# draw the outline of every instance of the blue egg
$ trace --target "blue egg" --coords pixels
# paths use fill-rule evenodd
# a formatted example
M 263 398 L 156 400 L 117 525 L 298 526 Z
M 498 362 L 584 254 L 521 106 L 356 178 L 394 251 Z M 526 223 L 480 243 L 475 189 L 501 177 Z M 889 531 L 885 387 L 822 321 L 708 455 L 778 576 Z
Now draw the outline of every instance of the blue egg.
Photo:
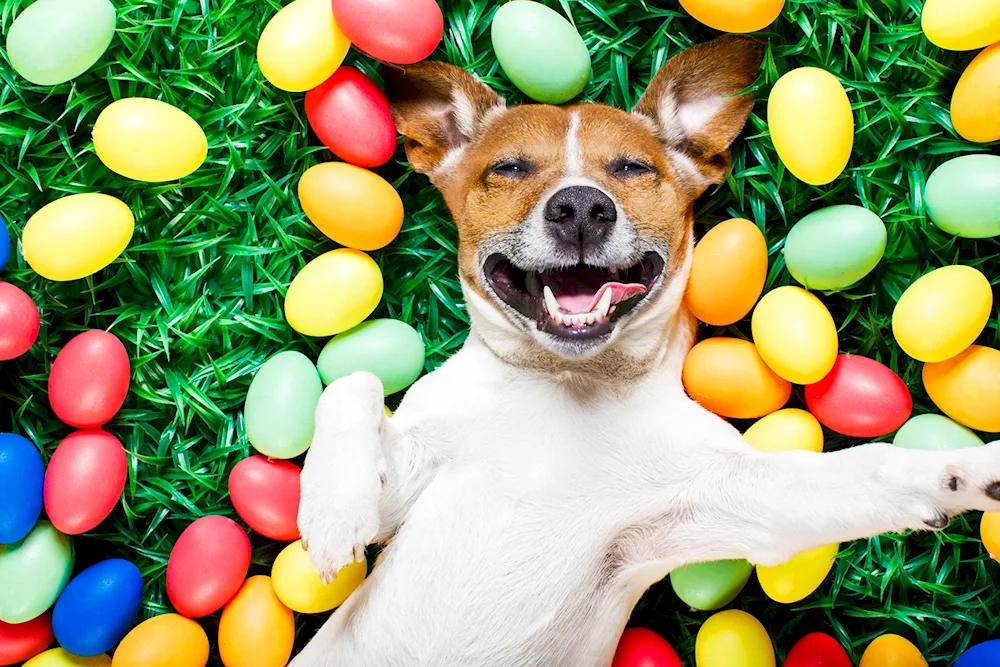
M 991 640 L 972 647 L 967 650 L 958 660 L 953 667 L 995 667 L 1000 664 L 1000 640 Z
M 3 216 L 0 216 L 0 272 L 4 269 L 9 256 L 10 246 L 10 239 Z
M 32 529 L 39 517 L 43 501 L 44 468 L 40 454 L 32 443 L 19 435 L 8 433 L 0 433 L 0 514 L 0 544 L 12 544 L 24 538 Z
M 87 568 L 71 580 L 55 604 L 52 620 L 53 631 L 60 645 L 70 653 L 83 657 L 92 657 L 108 651 L 117 645 L 130 630 L 141 606 L 143 585 L 141 575 L 137 567 L 129 561 L 121 559 L 112 559 L 100 562 Z

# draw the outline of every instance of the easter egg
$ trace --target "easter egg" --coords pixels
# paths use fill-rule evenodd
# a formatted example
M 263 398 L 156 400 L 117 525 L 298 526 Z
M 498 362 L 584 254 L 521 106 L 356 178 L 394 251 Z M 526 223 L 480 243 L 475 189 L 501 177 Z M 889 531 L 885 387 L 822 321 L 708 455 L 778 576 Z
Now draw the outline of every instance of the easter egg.
M 892 328 L 896 341 L 907 354 L 922 362 L 939 362 L 953 357 L 970 346 L 984 329 L 992 312 L 993 299 L 991 284 L 977 268 L 961 265 L 952 265 L 936 269 L 916 280 L 904 291 L 893 311 Z
M 666 640 L 656 633 L 645 628 L 629 628 L 621 635 L 611 667 L 683 667 L 682 662 L 676 652 Z
M 54 639 L 54 635 L 51 627 L 51 612 L 47 612 L 28 622 L 17 624 L 10 624 L 0 621 L 0 665 L 5 666 L 17 664 L 36 656 L 50 646 Z
M 294 278 L 286 293 L 285 308 L 286 319 L 293 329 L 307 336 L 330 336 L 348 330 L 361 323 L 374 310 L 381 298 L 383 289 L 382 275 L 377 264 L 366 254 L 357 250 L 343 248 L 330 251 L 312 260 Z
M 255 576 L 246 580 L 235 597 L 228 603 L 222 613 L 219 625 L 219 650 L 224 667 L 283 667 L 287 664 L 293 647 L 295 627 L 293 612 L 282 604 L 274 592 L 269 576 Z
M 383 164 L 391 158 L 397 146 L 397 133 L 385 93 L 367 76 L 353 67 L 344 65 L 340 67 L 323 83 L 307 92 L 305 96 L 305 109 L 310 126 L 323 144 L 342 160 L 361 167 L 375 167 Z
M 776 663 L 772 643 L 764 627 L 751 615 L 738 610 L 727 610 L 715 614 L 706 620 L 697 633 L 695 648 L 695 658 L 697 667 L 774 667 Z
M 954 665 L 954 667 L 995 667 L 1000 664 L 1000 640 L 990 640 L 971 647 L 965 651 Z
M 951 450 L 984 445 L 983 441 L 972 431 L 946 417 L 935 414 L 922 414 L 910 418 L 899 430 L 894 437 L 893 444 L 907 449 L 922 450 Z
M 210 515 L 199 518 L 188 526 L 178 538 L 170 554 L 166 574 L 166 588 L 171 603 L 179 613 L 190 618 L 206 616 L 217 611 L 230 601 L 240 588 L 248 571 L 251 558 L 250 542 L 244 530 L 235 522 L 227 517 Z
M 57 529 L 68 535 L 75 535 L 90 531 L 102 522 L 118 503 L 126 482 L 128 463 L 127 456 L 118 439 L 108 432 L 98 429 L 76 431 L 62 441 L 51 456 L 44 483 L 44 502 L 47 516 Z
M 342 162 L 327 162 L 310 167 L 301 177 L 298 187 L 299 200 L 304 212 L 320 231 L 341 245 L 362 250 L 373 250 L 383 247 L 393 240 L 400 231 L 404 212 L 402 201 L 393 186 L 374 172 Z
M 921 23 L 923 31 L 930 42 L 944 49 L 962 51 L 978 49 L 1000 41 L 1000 7 L 995 0 L 926 0 L 921 13 Z
M 425 352 L 424 343 L 417 331 L 404 322 L 390 319 L 378 319 L 365 322 L 350 330 L 334 337 L 326 344 L 320 354 L 317 365 L 322 381 L 327 384 L 358 371 L 367 371 L 377 376 L 382 382 L 385 394 L 389 395 L 405 389 L 417 379 L 424 368 Z
M 36 340 L 40 329 L 40 320 L 39 311 L 29 295 L 9 283 L 0 281 L 0 362 L 17 358 L 29 350 Z
M 927 667 L 927 663 L 918 650 L 913 644 L 904 638 L 893 634 L 884 634 L 872 641 L 866 649 L 859 663 L 859 667 Z
M 808 289 L 819 290 L 839 290 L 849 287 L 869 274 L 881 260 L 886 246 L 887 236 L 885 225 L 877 214 L 859 206 L 849 205 L 836 205 L 817 210 L 805 216 L 791 228 L 785 241 L 784 254 L 786 266 L 794 279 Z
M 228 481 L 230 498 L 237 513 L 255 531 L 273 540 L 288 541 L 298 539 L 297 517 L 300 498 L 300 467 L 288 461 L 269 459 L 263 456 L 251 456 L 241 461 L 233 468 Z
M 493 17 L 491 29 L 492 42 L 496 56 L 505 74 L 524 93 L 535 100 L 549 104 L 560 104 L 573 98 L 583 90 L 591 76 L 591 60 L 587 48 L 575 27 L 555 10 L 532 0 L 519 0 L 502 4 Z
M 709 411 L 725 417 L 748 419 L 764 416 L 781 408 L 791 396 L 791 385 L 772 371 L 764 362 L 753 343 L 735 338 L 715 337 L 701 341 L 690 350 L 684 362 L 682 376 L 685 389 L 692 398 Z
M 947 161 L 935 169 L 927 180 L 924 197 L 928 215 L 937 227 L 948 233 L 968 238 L 986 238 L 1000 235 L 1000 156 L 985 154 L 963 155 Z
M 766 279 L 768 263 L 768 252 L 765 239 L 758 227 L 748 220 L 736 218 L 720 223 L 707 232 L 695 247 L 685 298 L 685 302 L 692 314 L 705 323 L 717 326 L 726 326 L 740 320 L 750 312 L 760 295 Z
M 960 77 L 953 94 L 951 104 L 951 117 L 954 128 L 959 135 L 970 141 L 982 143 L 1000 140 L 1000 117 L 995 113 L 1000 103 L 1000 44 L 995 44 L 981 51 L 971 62 Z
M 870 438 L 882 436 L 896 430 L 906 422 L 912 412 L 912 399 L 906 385 L 892 370 L 877 361 L 857 355 L 840 354 L 830 373 L 820 381 L 805 387 L 805 399 L 809 410 L 821 424 L 839 433 L 855 437 Z
M 280 89 L 293 92 L 302 92 L 319 86 L 333 74 L 343 61 L 350 47 L 350 42 L 334 19 L 330 0 L 294 0 L 282 8 L 266 25 L 260 37 L 257 47 L 257 59 L 262 74 L 271 84 Z
M 286 459 L 301 455 L 311 444 L 314 428 L 314 414 L 323 389 L 320 377 L 314 364 L 304 354 L 294 351 L 287 351 L 276 354 L 266 361 L 256 373 L 248 391 L 244 411 L 247 437 L 256 450 L 268 457 Z
M 794 644 L 783 663 L 783 667 L 852 667 L 852 662 L 844 649 L 837 640 L 826 634 L 817 632 L 806 635 Z
M 757 449 L 764 452 L 778 452 L 796 450 L 819 452 L 823 449 L 824 439 L 821 425 L 815 417 L 805 410 L 789 408 L 776 411 L 760 419 L 748 428 L 744 434 L 744 438 Z
M 780 603 L 789 604 L 800 601 L 814 592 L 822 583 L 831 570 L 839 548 L 839 543 L 819 547 L 800 553 L 787 562 L 776 566 L 758 566 L 757 575 L 761 586 L 767 596 Z
M 111 667 L 113 661 L 106 654 L 90 657 L 84 657 L 74 656 L 62 648 L 56 648 L 45 652 L 28 661 L 21 667 Z
M 4 220 L 2 216 L 0 216 L 0 272 L 4 269 L 8 260 L 10 251 L 10 237 Z
M 125 636 L 114 653 L 112 667 L 205 667 L 209 657 L 209 643 L 206 633 L 197 622 L 176 614 L 164 614 L 146 620 L 134 628 Z
M 673 590 L 682 601 L 693 609 L 705 611 L 720 609 L 734 600 L 744 588 L 753 570 L 753 566 L 744 559 L 733 559 L 689 564 L 675 569 L 670 574 L 670 580 Z
M 55 637 L 63 648 L 78 656 L 95 656 L 111 649 L 127 634 L 141 606 L 143 582 L 138 568 L 132 563 L 123 559 L 109 559 L 97 563 L 84 570 L 70 581 L 56 603 L 52 620 Z
M 980 530 L 983 545 L 990 557 L 996 560 L 1000 557 L 1000 512 L 986 512 L 982 515 Z
M 793 175 L 810 185 L 825 185 L 838 177 L 847 165 L 853 147 L 854 123 L 850 102 L 840 81 L 831 73 L 815 67 L 801 67 L 784 74 L 773 86 L 768 100 L 767 120 L 774 147 L 783 163 Z
M 7 34 L 7 53 L 12 66 L 23 77 L 34 84 L 48 86 L 63 83 L 77 77 L 92 67 L 105 52 L 114 36 L 116 19 L 115 7 L 107 0 L 37 0 L 18 15 Z
M 44 278 L 56 281 L 68 281 L 87 277 L 106 267 L 126 249 L 134 231 L 134 217 L 126 205 L 114 197 L 97 193 L 87 193 L 67 196 L 48 204 L 37 211 L 27 222 L 21 237 L 22 254 L 31 268 Z
M 747 33 L 762 30 L 776 20 L 784 5 L 785 0 L 680 0 L 681 6 L 695 19 L 708 26 L 721 31 L 735 33 Z
M 1000 350 L 974 345 L 954 357 L 942 362 L 925 364 L 922 373 L 923 383 L 928 395 L 939 409 L 958 423 L 973 429 L 992 433 L 1000 432 Z
M 0 498 L 0 544 L 12 544 L 25 538 L 36 524 L 42 507 L 42 491 L 45 472 L 43 463 L 38 450 L 30 441 L 19 435 L 8 433 L 0 433 L 0 489 L 4 490 Z
M 51 607 L 70 579 L 74 561 L 74 554 L 70 538 L 58 532 L 48 521 L 40 520 L 22 541 L 7 545 L 0 545 L 0 580 L 3 584 L 0 588 L 0 621 L 12 624 L 25 623 L 40 616 Z
M 783 286 L 764 294 L 754 310 L 751 323 L 754 342 L 759 353 L 767 365 L 781 377 L 796 384 L 809 384 L 819 381 L 831 370 L 837 357 L 838 341 L 836 326 L 827 308 L 816 296 L 805 290 L 794 286 Z
M 152 182 L 172 181 L 188 175 L 200 167 L 207 155 L 208 146 L 206 136 L 196 121 L 183 111 L 167 103 L 153 99 L 135 97 L 117 100 L 104 108 L 96 120 L 93 130 L 94 149 L 101 161 L 111 170 L 133 180 Z
M 53 362 L 48 381 L 48 395 L 51 406 L 57 417 L 67 424 L 79 428 L 96 428 L 111 420 L 122 406 L 128 393 L 130 376 L 130 362 L 124 346 L 118 338 L 112 334 L 102 330 L 90 330 L 77 335 L 68 342 L 58 354 Z
M 271 581 L 274 592 L 282 603 L 291 610 L 304 613 L 322 613 L 340 606 L 365 579 L 367 572 L 367 563 L 364 559 L 341 568 L 337 573 L 335 581 L 325 585 L 315 570 L 309 555 L 303 550 L 301 540 L 297 540 L 284 548 L 275 560 L 272 568 Z
M 443 38 L 443 16 L 440 8 L 435 0 L 333 0 L 333 11 L 338 23 L 351 41 L 357 48 L 376 59 L 395 64 L 412 64 L 429 57 Z

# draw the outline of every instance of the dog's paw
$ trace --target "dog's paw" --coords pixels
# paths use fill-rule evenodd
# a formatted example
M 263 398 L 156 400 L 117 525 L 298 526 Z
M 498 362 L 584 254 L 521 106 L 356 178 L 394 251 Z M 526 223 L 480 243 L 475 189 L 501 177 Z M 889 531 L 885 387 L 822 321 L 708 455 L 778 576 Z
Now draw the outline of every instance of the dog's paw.
M 945 528 L 950 517 L 969 510 L 1000 511 L 1000 443 L 981 446 L 940 453 L 942 460 L 936 486 L 933 492 L 935 511 L 929 514 L 924 523 L 933 530 Z

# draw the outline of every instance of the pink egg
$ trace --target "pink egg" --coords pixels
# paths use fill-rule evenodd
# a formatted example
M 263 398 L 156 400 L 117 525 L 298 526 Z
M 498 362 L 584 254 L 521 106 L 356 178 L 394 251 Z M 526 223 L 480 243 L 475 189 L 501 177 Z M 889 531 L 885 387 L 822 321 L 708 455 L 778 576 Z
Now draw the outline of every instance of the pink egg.
M 868 438 L 883 436 L 900 428 L 909 418 L 912 408 L 912 398 L 905 384 L 892 370 L 877 361 L 861 356 L 840 353 L 831 372 L 817 383 L 805 387 L 805 398 L 809 410 L 822 424 L 839 433 L 850 436 Z
M 239 462 L 231 472 L 228 485 L 231 500 L 239 516 L 255 531 L 268 538 L 281 541 L 293 541 L 299 538 L 297 519 L 300 495 L 299 477 L 302 469 L 287 460 L 270 460 L 263 456 L 251 456 Z
M 197 618 L 211 614 L 219 610 L 235 596 L 247 575 L 251 558 L 250 542 L 244 530 L 233 520 L 220 516 L 205 516 L 193 522 L 179 536 L 169 557 L 166 575 L 167 592 L 171 602 L 179 613 L 190 618 Z
M 76 535 L 92 530 L 110 514 L 120 499 L 127 477 L 127 456 L 120 442 L 114 435 L 99 429 L 76 431 L 63 440 L 52 455 L 45 476 L 43 495 L 47 515 L 52 524 L 63 534 Z
M 130 377 L 130 362 L 124 346 L 119 339 L 112 334 L 102 330 L 90 330 L 77 335 L 69 341 L 56 357 L 51 368 L 48 385 L 48 398 L 57 417 L 67 424 L 79 428 L 96 428 L 111 420 L 123 404 L 128 393 Z
M 40 318 L 38 309 L 30 297 L 24 291 L 9 283 L 0 281 L 0 361 L 11 360 L 27 352 L 37 339 L 40 327 Z
M 440 8 L 435 0 L 332 0 L 334 15 L 337 23 L 354 46 L 377 59 L 396 64 L 411 64 L 427 58 L 441 41 L 443 32 L 443 17 Z

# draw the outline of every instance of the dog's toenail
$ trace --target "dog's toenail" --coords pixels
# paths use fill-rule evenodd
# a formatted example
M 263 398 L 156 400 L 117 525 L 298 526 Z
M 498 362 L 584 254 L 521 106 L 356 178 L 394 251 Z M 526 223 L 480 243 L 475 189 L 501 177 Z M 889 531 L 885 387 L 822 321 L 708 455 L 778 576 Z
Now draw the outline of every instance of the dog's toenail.
M 986 487 L 985 492 L 988 496 L 994 500 L 1000 500 L 1000 482 L 993 482 Z
M 950 522 L 950 518 L 946 515 L 942 513 L 939 513 L 936 518 L 924 520 L 924 523 L 929 527 L 936 530 L 941 530 L 947 527 Z

